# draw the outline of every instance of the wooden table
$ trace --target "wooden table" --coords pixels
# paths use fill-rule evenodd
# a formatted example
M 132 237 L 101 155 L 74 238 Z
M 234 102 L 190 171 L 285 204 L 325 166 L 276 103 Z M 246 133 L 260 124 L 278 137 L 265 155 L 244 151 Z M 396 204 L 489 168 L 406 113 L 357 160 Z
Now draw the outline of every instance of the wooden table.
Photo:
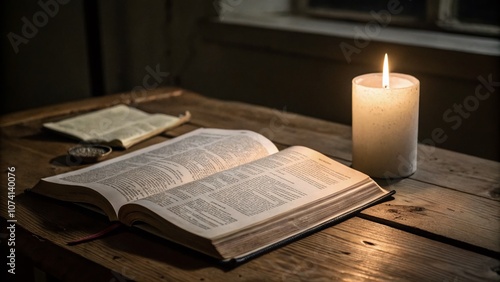
M 262 281 L 275 280 L 298 281 L 364 280 L 387 281 L 471 281 L 500 280 L 500 163 L 419 144 L 418 171 L 410 177 L 397 181 L 378 180 L 380 185 L 397 191 L 393 200 L 366 209 L 357 216 L 257 258 L 235 268 L 226 268 L 195 252 L 143 232 L 123 228 L 101 239 L 69 247 L 66 242 L 97 232 L 110 224 L 106 218 L 78 206 L 23 192 L 34 185 L 40 178 L 76 169 L 83 166 L 67 166 L 65 160 L 66 150 L 77 142 L 42 130 L 42 123 L 121 103 L 126 103 L 147 111 L 176 115 L 188 109 L 192 115 L 192 122 L 141 143 L 125 151 L 112 152 L 113 157 L 177 136 L 200 127 L 247 129 L 263 133 L 281 148 L 293 145 L 304 145 L 320 151 L 345 164 L 349 164 L 351 159 L 351 129 L 347 126 L 290 113 L 283 109 L 271 109 L 242 103 L 214 100 L 181 89 L 163 88 L 144 95 L 121 94 L 47 107 L 3 116 L 1 122 L 2 217 L 7 218 L 7 167 L 15 167 L 16 194 L 15 203 L 16 276 L 31 276 L 32 265 L 58 279 L 73 281 L 122 281 L 126 279 L 161 281 Z M 8 233 L 3 225 L 1 233 Z

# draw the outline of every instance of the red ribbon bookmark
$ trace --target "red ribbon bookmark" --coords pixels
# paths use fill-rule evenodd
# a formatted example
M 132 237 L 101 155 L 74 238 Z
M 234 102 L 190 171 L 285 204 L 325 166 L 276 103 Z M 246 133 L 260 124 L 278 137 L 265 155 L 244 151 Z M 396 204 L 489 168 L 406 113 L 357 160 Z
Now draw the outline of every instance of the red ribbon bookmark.
M 79 239 L 67 242 L 66 244 L 69 245 L 75 245 L 97 239 L 101 238 L 115 230 L 122 226 L 123 226 L 120 222 L 116 222 L 97 233 L 89 235 Z

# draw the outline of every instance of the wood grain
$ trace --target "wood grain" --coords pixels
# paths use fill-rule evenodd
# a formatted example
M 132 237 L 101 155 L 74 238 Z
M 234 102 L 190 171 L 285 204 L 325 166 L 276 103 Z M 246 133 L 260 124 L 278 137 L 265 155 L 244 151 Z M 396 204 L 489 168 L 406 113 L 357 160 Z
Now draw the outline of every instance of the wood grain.
M 29 230 L 41 240 L 50 242 L 61 248 L 75 253 L 93 262 L 91 266 L 101 265 L 109 269 L 109 274 L 116 276 L 120 274 L 131 279 L 162 281 L 200 281 L 266 280 L 281 281 L 286 280 L 329 281 L 338 279 L 382 281 L 392 280 L 477 281 L 493 281 L 500 278 L 494 270 L 500 266 L 500 261 L 492 258 L 424 238 L 393 228 L 358 218 L 353 218 L 305 238 L 273 251 L 236 268 L 226 268 L 218 266 L 214 261 L 195 252 L 143 232 L 124 229 L 111 234 L 102 239 L 74 246 L 64 245 L 68 241 L 100 230 L 108 224 L 106 219 L 87 210 L 30 193 L 19 197 L 18 221 L 20 226 Z M 73 271 L 81 269 L 79 265 L 70 265 L 73 269 L 59 269 L 60 280 L 68 278 Z M 103 275 L 102 268 L 95 275 Z M 87 271 L 90 277 L 99 280 Z
M 500 163 L 419 144 L 419 160 L 417 173 L 408 178 L 396 181 L 379 179 L 380 185 L 397 191 L 394 199 L 365 210 L 357 217 L 274 251 L 234 269 L 221 268 L 213 261 L 192 251 L 139 231 L 121 230 L 103 239 L 75 246 L 65 246 L 66 242 L 97 232 L 109 224 L 107 219 L 74 205 L 22 192 L 31 187 L 41 178 L 84 167 L 67 161 L 66 150 L 78 142 L 40 129 L 42 123 L 123 102 L 151 112 L 161 112 L 173 115 L 189 110 L 193 116 L 191 122 L 141 143 L 127 150 L 112 152 L 111 158 L 172 138 L 201 127 L 248 129 L 264 134 L 276 143 L 280 149 L 293 145 L 304 145 L 322 152 L 347 165 L 351 159 L 351 130 L 348 126 L 286 112 L 286 109 L 273 109 L 241 103 L 216 100 L 177 88 L 156 89 L 142 97 L 135 97 L 129 93 L 125 93 L 13 114 L 0 118 L 0 163 L 4 170 L 9 166 L 16 166 L 16 215 L 26 246 L 20 248 L 37 264 L 64 280 L 83 280 L 89 277 L 99 280 L 122 279 L 126 277 L 133 279 L 162 281 L 181 280 L 191 281 L 252 280 L 371 280 L 375 281 L 398 280 L 471 281 L 499 280 L 500 226 Z M 52 265 L 65 260 L 54 258 L 49 260 L 30 252 L 30 248 L 57 254 L 71 254 L 68 263 L 72 269 L 62 270 Z M 96 269 L 80 279 L 73 273 L 83 269 Z M 1 201 L 2 216 L 6 216 L 6 201 Z M 32 234 L 41 242 L 26 239 Z M 6 188 L 6 179 L 2 176 L 1 187 Z M 85 268 L 79 265 L 87 261 Z
M 420 230 L 462 242 L 488 250 L 500 255 L 500 242 L 499 238 L 500 230 L 500 206 L 499 202 L 450 189 L 444 189 L 435 185 L 410 179 L 404 179 L 385 187 L 397 191 L 393 200 L 383 203 L 362 211 L 362 215 L 369 215 L 377 221 L 408 227 L 416 231 Z

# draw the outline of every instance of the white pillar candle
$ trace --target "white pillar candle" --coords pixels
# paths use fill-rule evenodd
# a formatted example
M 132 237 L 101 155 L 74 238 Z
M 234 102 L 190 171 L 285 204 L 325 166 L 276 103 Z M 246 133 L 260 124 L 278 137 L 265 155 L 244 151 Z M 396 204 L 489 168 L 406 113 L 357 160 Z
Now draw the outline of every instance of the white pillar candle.
M 418 111 L 419 105 L 419 80 L 412 76 L 404 74 L 394 73 L 389 74 L 388 69 L 385 65 L 384 71 L 388 76 L 388 82 L 383 83 L 383 73 L 374 73 L 362 75 L 354 78 L 352 82 L 352 121 L 353 143 L 353 167 L 373 177 L 384 178 L 392 178 L 405 177 L 415 173 L 417 166 Z

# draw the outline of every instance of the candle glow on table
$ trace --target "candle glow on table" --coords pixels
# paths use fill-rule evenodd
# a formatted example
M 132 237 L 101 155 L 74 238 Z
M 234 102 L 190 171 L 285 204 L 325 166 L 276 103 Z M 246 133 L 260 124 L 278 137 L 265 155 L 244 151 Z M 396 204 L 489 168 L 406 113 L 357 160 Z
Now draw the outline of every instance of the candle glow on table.
M 353 167 L 373 177 L 388 178 L 406 177 L 414 173 L 417 167 L 418 111 L 419 105 L 419 80 L 412 76 L 404 74 L 394 73 L 389 74 L 387 53 L 384 60 L 383 73 L 371 73 L 355 77 L 352 82 L 352 121 L 353 143 Z

